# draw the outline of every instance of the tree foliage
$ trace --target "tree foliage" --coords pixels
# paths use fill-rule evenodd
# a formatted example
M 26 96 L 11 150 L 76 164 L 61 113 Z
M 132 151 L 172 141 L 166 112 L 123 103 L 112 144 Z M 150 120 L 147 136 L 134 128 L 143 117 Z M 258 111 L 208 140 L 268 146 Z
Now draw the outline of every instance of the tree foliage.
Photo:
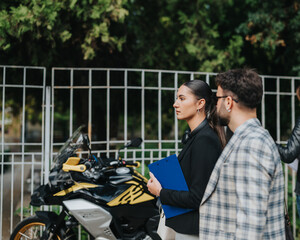
M 244 1 L 230 0 L 197 0 L 193 2 L 182 0 L 159 1 L 151 0 L 86 0 L 80 1 L 76 0 L 18 0 L 0 2 L 0 48 L 1 54 L 0 61 L 5 64 L 15 64 L 53 66 L 82 66 L 155 68 L 206 71 L 221 71 L 245 65 L 256 68 L 260 73 L 269 74 L 293 75 L 299 73 L 300 69 L 299 45 L 300 25 L 299 1 L 290 0 L 286 1 L 277 0 L 273 1 L 248 0 Z
M 117 51 L 121 51 L 125 40 L 125 36 L 112 33 L 110 28 L 114 24 L 122 24 L 125 18 L 128 14 L 128 10 L 123 7 L 124 1 L 118 0 L 114 1 L 106 0 L 84 0 L 80 1 L 74 0 L 24 0 L 13 2 L 9 1 L 1 3 L 0 22 L 0 48 L 8 57 L 4 58 L 10 63 L 32 65 L 53 66 L 57 64 L 76 65 L 82 64 L 86 61 L 94 58 L 98 52 L 98 54 L 105 50 L 110 52 Z
M 262 72 L 271 74 L 292 75 L 299 75 L 300 71 L 299 45 L 300 41 L 300 1 L 270 1 L 248 0 L 248 8 L 246 21 L 242 22 L 236 31 L 244 37 L 247 46 L 244 52 L 250 57 L 249 62 L 258 64 Z
M 139 67 L 150 67 L 170 69 L 210 71 L 219 71 L 243 64 L 245 60 L 241 52 L 243 45 L 243 38 L 235 33 L 233 29 L 223 27 L 226 23 L 226 17 L 233 4 L 231 0 L 221 1 L 215 1 L 199 0 L 192 4 L 188 1 L 154 1 L 146 0 L 144 1 L 136 0 L 127 5 L 130 13 L 127 19 L 129 57 L 138 59 L 135 64 Z

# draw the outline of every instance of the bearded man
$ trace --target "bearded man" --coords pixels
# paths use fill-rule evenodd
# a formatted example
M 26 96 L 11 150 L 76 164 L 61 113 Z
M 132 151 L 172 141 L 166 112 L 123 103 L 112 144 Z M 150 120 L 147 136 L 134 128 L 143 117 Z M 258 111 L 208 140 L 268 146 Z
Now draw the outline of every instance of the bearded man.
M 212 173 L 200 205 L 199 239 L 212 240 L 232 239 L 239 240 L 254 240 L 265 239 L 280 240 L 285 239 L 284 218 L 284 179 L 280 157 L 274 141 L 267 130 L 262 127 L 257 117 L 256 108 L 260 105 L 263 93 L 262 80 L 255 71 L 248 69 L 234 69 L 217 75 L 216 79 L 217 91 L 216 96 L 217 112 L 221 123 L 229 127 L 233 134 L 218 160 Z

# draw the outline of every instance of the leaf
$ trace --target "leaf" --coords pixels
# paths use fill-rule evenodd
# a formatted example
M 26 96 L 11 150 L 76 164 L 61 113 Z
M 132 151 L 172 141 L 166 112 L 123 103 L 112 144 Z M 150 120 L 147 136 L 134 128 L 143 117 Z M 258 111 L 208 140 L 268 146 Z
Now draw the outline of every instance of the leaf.
M 84 60 L 86 60 L 93 59 L 95 56 L 95 52 L 93 48 L 90 46 L 85 45 L 87 44 L 82 44 L 81 46 L 84 56 Z
M 95 19 L 100 19 L 101 15 L 101 14 L 104 10 L 103 8 L 101 12 L 98 7 L 94 6 L 90 15 L 90 18 Z
M 124 22 L 126 15 L 127 17 L 129 13 L 128 10 L 127 10 L 123 8 L 122 8 L 118 10 L 118 18 L 122 24 Z
M 20 6 L 16 8 L 12 8 L 12 12 L 15 16 L 16 20 L 17 18 L 19 22 L 24 21 L 30 16 L 28 15 L 29 11 L 28 8 L 26 6 L 20 5 Z
M 67 30 L 63 31 L 61 34 L 60 32 L 60 37 L 63 43 L 64 42 L 65 42 L 71 38 L 72 34 Z
M 195 55 L 198 49 L 197 47 L 192 44 L 189 43 L 185 45 L 185 47 L 188 53 L 192 55 Z
M 8 50 L 11 46 L 11 44 L 7 43 L 9 44 L 7 44 L 3 46 L 2 45 L 2 49 L 5 51 Z
M 71 0 L 70 5 L 69 4 L 70 9 L 74 9 L 75 4 L 76 6 L 77 0 Z
M 105 35 L 107 34 L 101 36 L 101 41 L 105 43 L 109 42 L 109 35 Z

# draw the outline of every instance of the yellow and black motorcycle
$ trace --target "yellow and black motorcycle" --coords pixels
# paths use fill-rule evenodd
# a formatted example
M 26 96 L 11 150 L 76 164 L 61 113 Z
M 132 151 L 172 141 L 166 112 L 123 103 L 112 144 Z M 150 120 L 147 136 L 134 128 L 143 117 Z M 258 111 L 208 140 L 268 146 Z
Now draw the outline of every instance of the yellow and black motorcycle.
M 77 237 L 74 230 L 80 224 L 89 235 L 90 239 L 100 240 L 131 239 L 148 239 L 159 240 L 160 238 L 156 232 L 159 218 L 158 209 L 156 205 L 156 198 L 147 189 L 147 179 L 133 168 L 139 166 L 139 162 L 127 161 L 121 159 L 97 158 L 91 152 L 88 136 L 81 134 L 82 127 L 79 127 L 60 150 L 53 161 L 53 166 L 49 175 L 49 181 L 46 185 L 42 185 L 37 188 L 32 195 L 30 204 L 33 206 L 54 205 L 60 205 L 62 210 L 57 214 L 51 211 L 38 211 L 32 216 L 25 219 L 18 224 L 14 230 L 10 238 L 11 240 L 46 239 L 64 240 L 69 239 L 75 240 Z M 87 147 L 89 153 L 86 159 L 77 157 L 76 152 L 84 147 Z M 133 140 L 124 147 L 138 147 L 142 141 L 141 137 Z

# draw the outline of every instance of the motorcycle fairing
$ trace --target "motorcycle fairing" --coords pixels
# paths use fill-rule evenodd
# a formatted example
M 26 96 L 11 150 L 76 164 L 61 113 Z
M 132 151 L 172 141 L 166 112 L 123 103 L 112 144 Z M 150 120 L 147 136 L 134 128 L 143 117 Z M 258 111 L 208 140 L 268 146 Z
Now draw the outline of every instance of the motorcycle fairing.
M 111 207 L 121 205 L 130 204 L 132 205 L 144 202 L 153 200 L 155 198 L 154 197 L 144 192 L 144 189 L 142 185 L 134 181 L 128 181 L 130 182 L 126 182 L 126 184 L 132 184 L 132 186 L 130 187 L 125 191 L 117 197 L 106 204 Z
M 101 239 L 101 238 L 109 240 L 115 240 L 117 239 L 110 228 L 110 225 L 112 221 L 112 215 L 102 207 L 88 201 L 84 199 L 73 199 L 71 200 L 62 201 L 64 205 L 68 210 L 78 221 L 82 225 L 83 225 L 90 234 L 97 239 Z
M 35 206 L 37 206 L 46 205 L 45 198 L 49 195 L 50 189 L 49 185 L 47 183 L 46 185 L 42 185 L 37 188 L 31 196 L 31 200 L 30 205 Z
M 81 189 L 85 189 L 98 187 L 98 185 L 87 183 L 79 183 L 75 182 L 75 184 L 69 188 L 61 191 L 54 194 L 52 195 L 55 196 L 64 196 L 71 192 L 73 192 L 77 191 Z
M 141 178 L 141 181 L 143 181 L 147 184 L 148 183 L 148 179 L 141 174 L 136 170 L 134 170 L 134 174 Z M 134 177 L 136 177 L 135 175 Z

